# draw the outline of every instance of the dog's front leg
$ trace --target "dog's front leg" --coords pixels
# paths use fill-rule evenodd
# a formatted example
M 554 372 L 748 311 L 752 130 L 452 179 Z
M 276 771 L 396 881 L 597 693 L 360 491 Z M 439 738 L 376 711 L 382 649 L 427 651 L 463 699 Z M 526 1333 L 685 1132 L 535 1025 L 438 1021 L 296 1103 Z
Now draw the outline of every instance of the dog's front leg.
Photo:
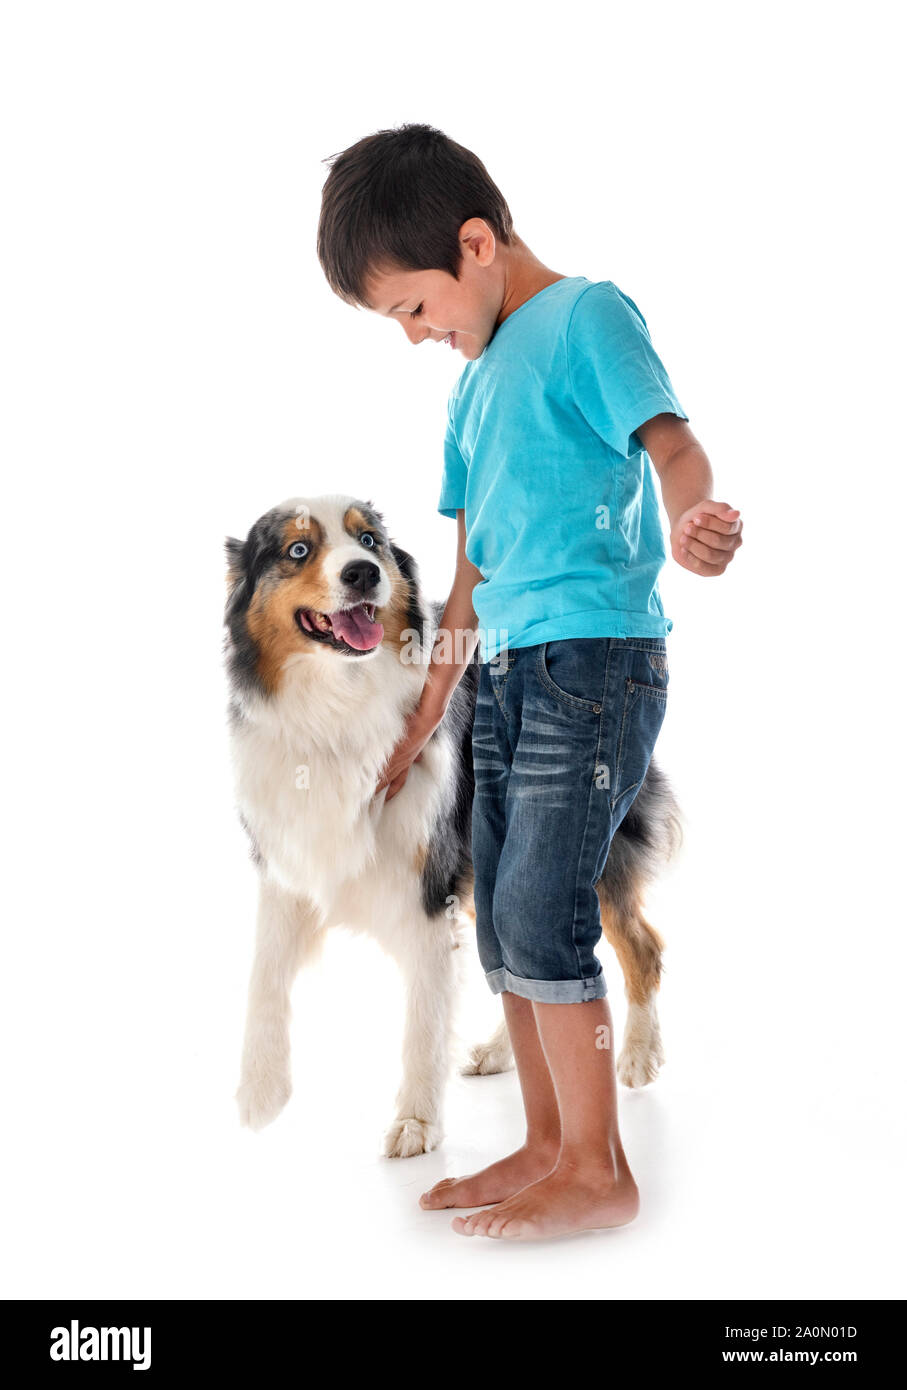
M 255 954 L 250 982 L 240 1085 L 236 1093 L 242 1124 L 257 1131 L 275 1119 L 291 1095 L 290 1048 L 290 988 L 300 965 L 315 953 L 321 938 L 318 913 L 310 903 L 287 893 L 263 876 L 260 885 Z
M 388 944 L 402 970 L 406 986 L 407 1002 L 403 1049 L 403 1078 L 396 1100 L 396 1116 L 386 1135 L 384 1153 L 389 1157 L 408 1157 L 432 1150 L 443 1137 L 441 1125 L 443 1094 L 452 1057 L 452 1018 L 456 985 L 455 957 L 456 943 L 452 922 L 443 916 L 414 921 L 404 934 Z

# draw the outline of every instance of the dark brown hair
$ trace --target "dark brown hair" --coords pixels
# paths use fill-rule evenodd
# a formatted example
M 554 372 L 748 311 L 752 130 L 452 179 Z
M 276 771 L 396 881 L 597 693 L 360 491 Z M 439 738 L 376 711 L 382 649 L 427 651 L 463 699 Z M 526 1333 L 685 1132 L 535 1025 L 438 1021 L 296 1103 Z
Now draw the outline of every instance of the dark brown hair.
M 509 245 L 515 234 L 508 204 L 478 157 L 436 129 L 426 124 L 405 124 L 397 128 L 379 131 L 323 161 L 332 167 L 323 188 L 316 252 L 328 282 L 338 296 L 354 306 L 367 306 L 364 286 L 370 274 L 382 270 L 443 270 L 458 279 L 461 256 L 458 233 L 462 224 L 472 216 L 484 219 L 501 242 Z

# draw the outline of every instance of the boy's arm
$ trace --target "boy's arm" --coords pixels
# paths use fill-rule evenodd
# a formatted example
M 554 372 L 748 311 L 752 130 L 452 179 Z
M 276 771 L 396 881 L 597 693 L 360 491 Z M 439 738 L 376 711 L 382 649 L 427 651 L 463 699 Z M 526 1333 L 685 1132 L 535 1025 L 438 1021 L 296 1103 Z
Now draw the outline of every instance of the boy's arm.
M 376 788 L 376 793 L 387 786 L 386 800 L 392 799 L 404 784 L 412 763 L 418 759 L 424 746 L 442 721 L 452 694 L 472 657 L 477 640 L 478 621 L 472 603 L 473 588 L 482 580 L 482 574 L 465 556 L 466 527 L 463 510 L 457 510 L 458 541 L 455 576 L 441 620 L 420 702 L 408 720 L 403 736 L 390 755 Z
M 713 474 L 707 456 L 687 423 L 669 412 L 653 417 L 636 431 L 660 479 L 663 501 L 669 518 L 672 557 L 683 567 L 705 577 L 722 574 L 742 542 L 742 519 L 738 510 L 713 499 Z
M 462 509 L 457 511 L 458 538 L 455 577 L 439 626 L 438 639 L 433 650 L 425 686 L 417 713 L 421 710 L 426 722 L 434 729 L 441 723 L 450 698 L 466 667 L 471 661 L 478 637 L 478 620 L 473 607 L 473 590 L 483 578 L 481 572 L 467 559 L 465 551 L 466 538 L 465 515 Z

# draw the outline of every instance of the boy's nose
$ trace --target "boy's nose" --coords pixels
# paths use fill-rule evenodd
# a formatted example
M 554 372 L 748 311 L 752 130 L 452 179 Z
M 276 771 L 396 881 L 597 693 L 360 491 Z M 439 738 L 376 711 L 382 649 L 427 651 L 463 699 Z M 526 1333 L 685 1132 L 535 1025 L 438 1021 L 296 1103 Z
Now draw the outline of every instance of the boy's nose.
M 417 345 L 424 341 L 427 338 L 431 336 L 431 330 L 425 326 L 407 323 L 403 323 L 403 327 L 410 342 Z

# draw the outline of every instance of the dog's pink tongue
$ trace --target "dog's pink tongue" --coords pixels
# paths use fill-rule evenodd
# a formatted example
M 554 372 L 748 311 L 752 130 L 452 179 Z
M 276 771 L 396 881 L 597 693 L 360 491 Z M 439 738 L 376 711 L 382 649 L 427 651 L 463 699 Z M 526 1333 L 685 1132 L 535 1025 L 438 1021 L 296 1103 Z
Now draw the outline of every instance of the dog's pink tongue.
M 351 647 L 357 650 L 370 650 L 380 643 L 384 634 L 383 624 L 369 618 L 363 606 L 337 612 L 330 615 L 331 623 L 334 635 L 344 641 Z

